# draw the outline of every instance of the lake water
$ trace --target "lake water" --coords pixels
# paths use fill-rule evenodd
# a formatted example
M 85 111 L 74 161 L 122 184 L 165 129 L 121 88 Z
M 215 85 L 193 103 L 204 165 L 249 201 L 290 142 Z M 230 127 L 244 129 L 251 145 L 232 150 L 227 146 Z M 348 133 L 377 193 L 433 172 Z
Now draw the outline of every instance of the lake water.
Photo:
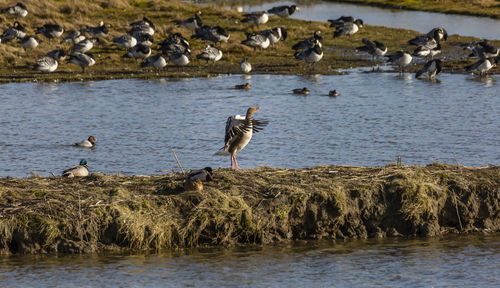
M 172 153 L 174 148 L 183 168 L 190 169 L 205 167 L 230 167 L 229 156 L 212 156 L 223 144 L 226 117 L 235 114 L 244 114 L 249 106 L 262 107 L 253 117 L 271 122 L 264 130 L 256 134 L 248 146 L 237 155 L 238 162 L 243 169 L 262 166 L 301 168 L 319 165 L 353 165 L 382 166 L 394 161 L 401 155 L 403 164 L 422 165 L 434 162 L 479 166 L 500 164 L 500 132 L 498 74 L 479 81 L 471 75 L 451 74 L 439 74 L 440 83 L 418 80 L 411 74 L 400 75 L 393 73 L 362 73 L 354 72 L 348 75 L 307 77 L 278 75 L 252 75 L 248 80 L 239 75 L 210 78 L 139 80 L 133 79 L 56 84 L 16 83 L 0 85 L 0 100 L 2 112 L 0 116 L 0 176 L 26 177 L 33 171 L 47 177 L 52 172 L 57 175 L 64 169 L 78 164 L 81 158 L 86 159 L 94 172 L 133 174 L 154 174 L 178 168 Z M 92 150 L 70 146 L 74 142 L 85 139 L 90 135 L 96 136 L 96 148 Z M 309 96 L 293 95 L 291 89 L 307 87 L 312 91 Z M 251 82 L 252 89 L 248 91 L 231 89 L 236 84 Z M 326 96 L 333 88 L 341 94 L 337 99 Z
M 465 237 L 403 240 L 397 239 L 333 242 L 316 242 L 233 248 L 193 249 L 145 255 L 122 255 L 0 256 L 0 287 L 205 287 L 500 287 L 500 236 L 492 236 L 471 236 Z
M 438 26 L 444 27 L 450 35 L 455 34 L 466 36 L 472 36 L 480 38 L 495 39 L 500 39 L 500 20 L 484 17 L 480 17 L 434 13 L 418 11 L 412 11 L 385 9 L 375 7 L 342 3 L 336 3 L 325 1 L 312 1 L 311 3 L 305 4 L 298 4 L 301 10 L 295 13 L 290 17 L 304 20 L 325 22 L 329 19 L 336 19 L 341 16 L 346 15 L 351 15 L 356 18 L 362 18 L 365 24 L 379 26 L 409 29 L 425 33 Z M 275 6 L 284 5 L 291 5 L 295 2 L 283 1 L 248 6 L 243 6 L 243 11 L 258 11 L 267 10 Z

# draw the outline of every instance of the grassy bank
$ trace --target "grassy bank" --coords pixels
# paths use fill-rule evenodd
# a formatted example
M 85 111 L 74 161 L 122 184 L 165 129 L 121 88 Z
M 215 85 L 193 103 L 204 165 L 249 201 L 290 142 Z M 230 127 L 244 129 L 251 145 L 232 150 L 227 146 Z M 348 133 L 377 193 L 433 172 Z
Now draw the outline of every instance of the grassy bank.
M 309 169 L 292 169 L 262 168 L 239 171 L 215 169 L 215 180 L 205 184 L 203 191 L 183 191 L 183 175 L 175 174 L 148 176 L 112 176 L 94 175 L 81 179 L 33 177 L 24 179 L 0 178 L 0 252 L 5 253 L 33 253 L 56 252 L 80 253 L 127 249 L 141 250 L 212 245 L 233 245 L 241 243 L 267 243 L 304 239 L 345 239 L 352 238 L 414 236 L 437 236 L 451 233 L 500 232 L 500 171 L 499 167 L 475 168 L 434 164 L 423 167 L 390 166 L 375 168 L 363 167 L 321 166 Z
M 74 29 L 78 30 L 86 25 L 95 26 L 102 20 L 109 28 L 111 34 L 90 51 L 96 56 L 96 64 L 83 73 L 78 65 L 62 63 L 56 72 L 48 74 L 32 71 L 34 62 L 49 51 L 58 48 L 70 49 L 70 44 L 60 44 L 58 39 L 50 41 L 41 36 L 44 41 L 34 51 L 25 52 L 15 41 L 0 44 L 0 82 L 104 80 L 103 79 L 207 76 L 213 74 L 240 73 L 239 63 L 246 54 L 253 66 L 253 73 L 286 74 L 339 74 L 339 70 L 356 67 L 371 66 L 371 58 L 355 53 L 354 48 L 360 46 L 362 38 L 375 39 L 387 44 L 390 53 L 401 49 L 415 49 L 407 46 L 407 41 L 419 34 L 414 31 L 366 25 L 362 30 L 351 37 L 332 38 L 334 29 L 329 27 L 328 23 L 312 22 L 290 19 L 281 19 L 272 15 L 268 23 L 257 28 L 247 23 L 241 23 L 242 14 L 232 10 L 226 10 L 214 5 L 202 7 L 182 2 L 153 0 L 147 1 L 128 1 L 124 0 L 104 1 L 93 0 L 87 1 L 63 1 L 49 0 L 42 3 L 34 0 L 24 1 L 30 12 L 27 17 L 19 20 L 26 27 L 28 36 L 34 34 L 36 28 L 48 23 L 59 23 L 67 31 Z M 171 65 L 159 72 L 141 69 L 139 63 L 132 59 L 121 58 L 125 51 L 110 45 L 113 37 L 124 35 L 127 31 L 126 24 L 140 19 L 144 16 L 148 17 L 156 24 L 155 42 L 159 43 L 172 33 L 179 32 L 189 40 L 192 31 L 178 27 L 176 22 L 193 16 L 197 10 L 202 10 L 202 18 L 205 25 L 219 25 L 229 30 L 231 37 L 228 43 L 223 43 L 221 47 L 224 54 L 221 61 L 208 64 L 195 58 L 207 44 L 198 39 L 190 40 L 194 60 L 182 69 Z M 312 69 L 293 58 L 293 51 L 290 47 L 299 40 L 309 37 L 317 30 L 322 31 L 324 36 L 324 58 Z M 256 51 L 241 44 L 246 32 L 268 29 L 283 25 L 288 31 L 289 38 L 274 47 L 261 51 Z M 476 60 L 464 58 L 466 54 L 458 45 L 474 39 L 454 35 L 444 44 L 443 55 L 447 55 L 444 72 L 463 72 L 463 67 Z M 16 20 L 3 14 L 4 21 L 0 25 L 4 30 Z M 410 72 L 419 69 L 420 64 L 410 67 Z M 500 69 L 495 67 L 490 73 L 498 73 Z M 500 41 L 492 41 L 496 45 L 500 45 Z M 154 43 L 153 48 L 157 49 L 159 45 Z M 436 23 L 437 27 L 443 23 Z
M 380 7 L 396 9 L 413 10 L 453 14 L 469 15 L 486 17 L 490 17 L 496 19 L 500 19 L 500 2 L 496 0 L 443 0 L 439 1 L 433 0 L 329 0 L 332 2 L 344 2 L 369 5 Z

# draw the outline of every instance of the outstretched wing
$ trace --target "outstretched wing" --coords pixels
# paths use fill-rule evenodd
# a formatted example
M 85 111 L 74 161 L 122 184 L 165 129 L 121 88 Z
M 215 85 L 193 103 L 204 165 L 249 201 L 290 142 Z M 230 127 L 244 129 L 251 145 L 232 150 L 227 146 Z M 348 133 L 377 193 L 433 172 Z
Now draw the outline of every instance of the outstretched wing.
M 260 120 L 252 119 L 252 128 L 253 132 L 258 132 L 262 130 L 263 130 L 264 127 L 268 125 L 269 122 L 266 120 Z

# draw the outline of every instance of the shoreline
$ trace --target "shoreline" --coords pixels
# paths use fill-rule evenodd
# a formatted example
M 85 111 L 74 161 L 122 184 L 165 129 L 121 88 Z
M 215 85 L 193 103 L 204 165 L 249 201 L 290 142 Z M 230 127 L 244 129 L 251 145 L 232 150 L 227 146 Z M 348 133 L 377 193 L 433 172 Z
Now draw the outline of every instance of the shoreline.
M 500 232 L 500 167 L 468 167 L 433 163 L 426 166 L 404 166 L 390 165 L 382 167 L 320 166 L 304 169 L 291 169 L 263 167 L 239 171 L 221 168 L 214 170 L 215 181 L 205 183 L 202 190 L 183 190 L 184 176 L 179 173 L 160 175 L 94 175 L 79 179 L 55 177 L 0 178 L 0 254 L 77 253 L 91 253 L 111 251 L 157 251 L 161 249 L 279 243 L 289 241 L 381 238 L 394 237 L 437 237 L 447 235 L 465 235 L 473 233 L 491 234 Z
M 421 33 L 415 31 L 377 26 L 366 25 L 357 33 L 350 37 L 332 38 L 334 28 L 329 28 L 329 23 L 287 19 L 271 16 L 269 22 L 257 28 L 241 21 L 243 13 L 223 9 L 214 5 L 198 6 L 188 3 L 152 1 L 142 5 L 119 4 L 115 7 L 105 6 L 98 6 L 87 11 L 72 11 L 68 15 L 64 14 L 69 8 L 57 1 L 49 0 L 55 11 L 50 15 L 50 19 L 41 21 L 35 17 L 43 19 L 48 17 L 43 9 L 37 10 L 20 20 L 26 27 L 28 34 L 34 34 L 35 27 L 43 23 L 60 23 L 67 31 L 86 25 L 94 25 L 102 19 L 108 19 L 110 34 L 90 51 L 96 56 L 96 64 L 83 73 L 78 65 L 61 63 L 55 73 L 48 74 L 31 71 L 35 61 L 49 51 L 56 48 L 69 48 L 69 44 L 57 44 L 60 40 L 50 41 L 41 36 L 43 42 L 31 52 L 24 52 L 18 43 L 12 42 L 0 44 L 0 54 L 4 55 L 0 61 L 0 83 L 23 82 L 64 82 L 134 78 L 191 77 L 206 76 L 212 74 L 240 74 L 239 62 L 247 55 L 253 67 L 251 74 L 297 74 L 310 75 L 315 74 L 330 75 L 343 74 L 337 70 L 372 66 L 370 55 L 355 53 L 355 48 L 362 45 L 361 38 L 376 39 L 388 46 L 389 53 L 397 51 L 402 48 L 413 51 L 414 46 L 408 46 L 407 41 Z M 111 47 L 111 39 L 127 32 L 126 24 L 139 19 L 144 15 L 149 16 L 158 28 L 154 35 L 157 44 L 174 32 L 179 32 L 190 41 L 193 61 L 183 68 L 168 65 L 165 71 L 158 72 L 141 69 L 135 60 L 121 58 L 125 50 Z M 195 58 L 208 43 L 195 39 L 189 39 L 192 32 L 185 28 L 179 28 L 175 22 L 193 16 L 197 10 L 202 11 L 204 24 L 211 25 L 217 24 L 228 29 L 231 35 L 229 42 L 218 45 L 224 53 L 221 60 L 215 63 L 206 63 Z M 465 58 L 466 54 L 459 46 L 478 38 L 451 35 L 443 45 L 442 57 L 446 57 L 443 66 L 443 72 L 464 73 L 464 67 L 478 60 Z M 322 32 L 324 40 L 324 58 L 311 67 L 293 58 L 293 51 L 290 47 L 298 41 L 311 36 L 317 30 Z M 245 32 L 269 29 L 280 26 L 287 27 L 288 38 L 272 47 L 261 51 L 256 51 L 239 43 L 245 38 Z M 408 69 L 412 74 L 421 67 L 423 63 L 409 65 Z M 9 17 L 2 23 L 5 28 L 15 20 Z M 488 74 L 500 74 L 500 67 L 494 67 Z M 27 6 L 37 6 L 35 0 L 27 0 Z M 500 46 L 500 40 L 493 40 L 492 45 Z M 158 49 L 158 44 L 152 45 L 153 50 Z M 97 5 L 92 0 L 89 5 Z

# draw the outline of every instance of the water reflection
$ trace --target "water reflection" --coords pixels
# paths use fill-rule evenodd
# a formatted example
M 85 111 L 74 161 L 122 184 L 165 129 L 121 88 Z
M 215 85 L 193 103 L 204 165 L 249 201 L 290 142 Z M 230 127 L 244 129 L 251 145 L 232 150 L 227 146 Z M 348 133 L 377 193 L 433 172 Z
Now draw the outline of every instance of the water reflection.
M 73 287 L 165 287 L 202 287 L 278 287 L 289 286 L 291 282 L 296 287 L 371 287 L 375 286 L 390 287 L 497 287 L 500 282 L 500 277 L 496 271 L 500 264 L 500 236 L 472 236 L 451 238 L 364 240 L 340 241 L 308 241 L 268 246 L 249 246 L 230 248 L 205 248 L 167 251 L 157 254 L 64 255 L 60 256 L 36 255 L 0 257 L 0 282 L 7 287 L 52 287 L 56 286 Z

